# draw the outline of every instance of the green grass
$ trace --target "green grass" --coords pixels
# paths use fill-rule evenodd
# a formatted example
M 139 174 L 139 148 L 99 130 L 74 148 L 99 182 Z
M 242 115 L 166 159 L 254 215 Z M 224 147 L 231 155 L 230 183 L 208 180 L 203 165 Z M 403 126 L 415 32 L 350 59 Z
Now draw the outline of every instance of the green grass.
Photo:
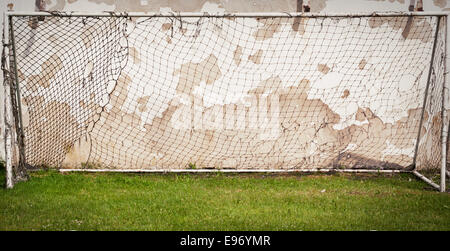
M 446 230 L 450 230 L 450 195 L 429 190 L 427 185 L 408 174 L 394 175 L 347 175 L 341 174 L 327 175 L 207 174 L 95 174 L 72 173 L 64 175 L 54 171 L 40 171 L 32 173 L 30 181 L 17 184 L 13 190 L 0 189 L 0 230 Z M 5 173 L 3 169 L 0 173 L 0 179 L 4 180 Z

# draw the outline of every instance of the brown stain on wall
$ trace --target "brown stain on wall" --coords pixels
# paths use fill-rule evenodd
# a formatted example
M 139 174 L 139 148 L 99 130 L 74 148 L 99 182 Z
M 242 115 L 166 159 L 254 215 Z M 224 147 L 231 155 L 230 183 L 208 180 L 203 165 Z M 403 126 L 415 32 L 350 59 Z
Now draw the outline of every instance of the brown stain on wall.
M 94 37 L 92 36 L 94 36 L 96 32 L 95 27 L 91 26 L 86 26 L 85 28 L 84 26 L 82 32 L 80 36 L 83 42 L 86 47 L 86 48 L 90 48 L 92 44 L 91 42 Z
M 360 70 L 363 70 L 365 67 L 367 63 L 368 62 L 364 59 L 362 59 L 359 64 L 358 67 Z
M 357 113 L 356 111 L 355 119 L 358 121 L 362 122 L 366 120 L 367 116 L 365 113 L 365 112 L 362 108 L 358 108 Z
M 141 60 L 140 61 L 139 51 L 134 47 L 130 47 L 128 48 L 129 56 L 133 59 L 133 63 L 136 64 L 140 64 Z
M 175 70 L 173 74 L 175 76 L 180 76 L 178 84 L 176 89 L 178 93 L 184 93 L 189 95 L 192 91 L 195 86 L 199 86 L 201 81 L 205 81 L 207 85 L 211 84 L 215 81 L 220 78 L 222 74 L 217 62 L 218 59 L 212 54 L 205 59 L 199 63 L 186 63 L 182 65 L 180 69 Z
M 56 35 L 50 35 L 48 38 L 48 39 L 51 43 L 52 45 L 56 47 L 57 46 L 59 45 L 58 40 L 58 36 Z
M 238 45 L 235 50 L 233 54 L 233 59 L 236 65 L 239 66 L 241 62 L 241 58 L 243 53 L 242 51 L 242 47 Z
M 318 64 L 317 69 L 319 71 L 324 74 L 327 74 L 330 70 L 330 68 L 325 64 Z
M 84 109 L 88 108 L 88 106 L 84 100 L 81 100 L 79 103 L 80 107 L 84 108 Z
M 272 38 L 273 37 L 275 33 L 279 32 L 283 20 L 289 21 L 287 20 L 289 19 L 279 18 L 257 18 L 258 22 L 263 24 L 263 27 L 260 28 L 253 33 L 254 38 L 259 41 Z
M 395 168 L 406 167 L 412 163 L 412 157 L 401 154 L 384 154 L 383 151 L 387 146 L 387 142 L 394 144 L 396 148 L 405 149 L 414 147 L 414 137 L 411 135 L 410 126 L 417 123 L 417 120 L 420 115 L 420 109 L 413 109 L 408 111 L 409 115 L 404 119 L 393 124 L 385 123 L 368 108 L 362 109 L 361 107 L 358 111 L 358 120 L 363 121 L 367 120 L 369 124 L 364 124 L 360 126 L 353 125 L 340 131 L 342 135 L 341 139 L 343 143 L 350 138 L 349 143 L 357 145 L 357 148 L 344 154 L 340 154 L 336 162 L 336 166 L 356 167 Z
M 344 98 L 344 99 L 348 97 L 350 93 L 348 89 L 345 89 L 342 96 L 340 97 L 343 98 Z
M 303 35 L 305 33 L 306 29 L 306 23 L 308 19 L 309 18 L 297 17 L 299 18 L 294 18 L 292 26 L 292 29 L 296 32 L 297 32 L 301 35 Z
M 41 65 L 41 73 L 38 75 L 32 75 L 28 77 L 27 86 L 30 90 L 32 90 L 36 88 L 36 84 L 37 84 L 47 89 L 50 85 L 50 80 L 60 71 L 63 66 L 63 64 L 61 60 L 58 55 L 54 54 L 52 56 Z
M 296 150 L 290 153 L 294 159 L 290 160 L 290 164 L 305 165 L 315 166 L 318 165 L 330 165 L 333 161 L 333 153 L 340 151 L 342 147 L 339 141 L 339 135 L 337 131 L 332 128 L 332 125 L 339 122 L 340 116 L 335 113 L 325 104 L 321 100 L 315 99 L 308 99 L 307 92 L 310 88 L 306 81 L 302 81 L 303 85 L 302 84 L 297 87 L 288 87 L 280 97 L 280 108 L 281 114 L 280 121 L 283 132 L 278 141 L 282 141 L 283 148 L 277 150 L 277 155 L 285 151 L 290 152 L 285 147 L 291 147 Z M 328 151 L 331 156 L 320 159 L 315 153 L 311 154 L 309 153 L 315 145 L 317 152 Z M 287 154 L 282 154 L 285 159 L 292 158 Z
M 165 24 L 161 24 L 163 25 L 161 26 L 163 31 L 166 31 L 172 28 L 172 23 L 163 23 Z
M 89 157 L 91 144 L 88 137 L 82 137 L 72 145 L 69 149 L 61 165 L 63 167 L 71 168 L 76 167 L 83 167 L 83 163 L 86 163 Z
M 80 137 L 80 131 L 77 122 L 70 112 L 71 108 L 68 104 L 54 101 L 49 102 L 45 102 L 44 98 L 40 96 L 32 97 L 30 96 L 25 98 L 27 104 L 34 104 L 31 112 L 29 112 L 29 116 L 30 124 L 38 126 L 31 131 L 27 128 L 25 128 L 25 133 L 27 136 L 27 159 L 32 163 L 38 163 L 42 165 L 54 166 L 58 165 L 58 159 L 54 156 L 63 156 L 70 152 L 74 140 Z M 42 149 L 52 153 L 52 155 L 44 154 L 42 155 L 38 153 L 42 151 Z
M 391 27 L 395 30 L 402 30 L 402 36 L 406 39 L 416 39 L 426 43 L 430 41 L 432 37 L 432 33 L 433 29 L 430 23 L 426 17 L 412 17 L 408 18 L 400 17 L 371 17 L 369 20 L 369 26 L 372 28 L 377 28 L 387 23 Z
M 122 73 L 117 82 L 116 88 L 111 95 L 111 102 L 112 108 L 102 113 L 100 123 L 92 129 L 93 140 L 92 143 L 94 149 L 102 149 L 106 151 L 105 154 L 98 155 L 94 152 L 90 161 L 95 163 L 99 162 L 108 167 L 117 167 L 122 164 L 121 168 L 127 168 L 126 164 L 134 154 L 130 155 L 123 152 L 131 150 L 144 160 L 146 165 L 155 163 L 150 154 L 152 150 L 147 147 L 155 141 L 155 136 L 161 134 L 161 131 L 156 131 L 160 134 L 150 134 L 151 132 L 144 132 L 140 127 L 141 117 L 134 113 L 128 113 L 123 110 L 123 106 L 128 96 L 128 89 L 131 82 L 130 76 Z M 140 111 L 145 111 L 150 97 L 147 96 L 137 98 L 136 103 Z M 160 118 L 155 118 L 154 123 L 155 125 Z M 162 127 L 157 129 L 166 130 Z M 129 135 L 124 138 L 123 134 Z
M 138 98 L 137 103 L 139 104 L 138 109 L 140 112 L 144 112 L 147 111 L 147 107 L 146 107 L 148 102 L 150 98 L 150 96 L 146 96 Z
M 260 48 L 255 54 L 251 55 L 249 55 L 248 59 L 254 63 L 255 64 L 259 64 L 261 63 L 261 59 L 263 52 Z
M 124 73 L 122 73 L 119 77 L 115 88 L 113 92 L 110 96 L 110 102 L 113 108 L 112 109 L 110 113 L 115 115 L 120 113 L 120 110 L 125 102 L 127 98 L 128 94 L 128 86 L 131 84 L 132 80 L 130 76 Z
M 282 80 L 279 76 L 275 76 L 260 82 L 257 88 L 252 89 L 247 92 L 247 94 L 255 95 L 258 96 L 262 95 L 266 93 L 271 93 L 272 95 L 285 93 L 286 89 L 284 87 L 283 89 Z M 303 80 L 300 82 L 300 86 L 304 86 L 305 90 L 309 87 L 309 83 L 308 80 Z
M 421 138 L 419 147 L 418 151 L 417 162 L 416 164 L 418 168 L 423 169 L 439 169 L 440 167 L 442 155 L 442 145 L 439 143 L 437 144 L 433 142 L 441 142 L 442 117 L 440 112 L 432 117 L 430 123 L 428 123 L 424 119 L 424 123 L 428 124 L 429 128 L 428 132 L 424 126 L 421 133 Z

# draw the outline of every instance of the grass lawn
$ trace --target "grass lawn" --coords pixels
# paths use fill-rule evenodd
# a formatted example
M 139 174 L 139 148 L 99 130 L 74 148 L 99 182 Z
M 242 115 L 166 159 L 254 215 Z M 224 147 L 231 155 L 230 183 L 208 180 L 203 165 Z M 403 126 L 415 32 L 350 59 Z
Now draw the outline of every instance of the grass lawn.
M 377 174 L 351 174 L 316 175 L 294 174 L 285 175 L 259 174 L 96 174 L 72 173 L 63 175 L 55 171 L 40 171 L 31 173 L 32 178 L 29 182 L 20 183 L 12 190 L 0 189 L 0 230 L 446 230 L 450 230 L 450 194 L 431 191 L 427 185 L 408 174 L 385 175 Z M 3 168 L 0 172 L 0 179 L 4 181 L 5 173 Z

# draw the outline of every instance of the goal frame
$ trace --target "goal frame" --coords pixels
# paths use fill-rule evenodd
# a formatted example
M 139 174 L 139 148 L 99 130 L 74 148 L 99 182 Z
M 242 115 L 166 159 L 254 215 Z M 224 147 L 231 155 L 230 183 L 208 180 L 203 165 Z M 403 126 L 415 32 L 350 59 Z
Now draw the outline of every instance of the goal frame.
M 409 173 L 413 174 L 441 192 L 446 192 L 446 177 L 450 175 L 446 169 L 448 133 L 450 129 L 449 116 L 445 108 L 445 98 L 447 94 L 449 85 L 447 75 L 449 71 L 448 56 L 449 45 L 448 47 L 449 21 L 450 12 L 379 12 L 339 13 L 305 13 L 301 12 L 287 13 L 270 12 L 258 13 L 205 13 L 185 12 L 171 13 L 115 12 L 55 12 L 4 12 L 4 37 L 3 46 L 14 55 L 6 54 L 6 71 L 13 69 L 9 74 L 13 74 L 15 81 L 4 79 L 4 127 L 5 159 L 7 188 L 12 188 L 14 184 L 13 174 L 14 170 L 11 157 L 15 140 L 19 146 L 19 165 L 26 169 L 26 157 L 23 150 L 25 148 L 22 121 L 19 82 L 18 78 L 13 25 L 11 17 L 31 16 L 92 17 L 175 17 L 180 18 L 223 17 L 259 18 L 302 17 L 329 17 L 333 18 L 354 17 L 400 17 L 433 16 L 439 17 L 437 27 L 442 19 L 445 23 L 445 65 L 442 106 L 442 121 L 441 138 L 442 148 L 440 173 L 441 179 L 438 185 L 415 170 L 415 163 L 420 137 L 420 128 L 411 170 L 393 170 L 351 169 L 324 168 L 283 170 L 275 169 L 270 170 L 244 169 L 160 169 L 156 170 L 136 169 L 59 169 L 60 172 L 147 172 L 151 173 L 182 172 L 202 173 L 217 172 L 236 172 L 240 173 L 263 172 L 277 173 L 298 172 L 338 172 L 361 173 Z M 429 72 L 426 87 L 419 129 L 423 123 L 423 114 L 428 94 L 428 89 L 439 27 L 436 31 L 434 40 Z M 15 123 L 16 132 L 10 129 Z

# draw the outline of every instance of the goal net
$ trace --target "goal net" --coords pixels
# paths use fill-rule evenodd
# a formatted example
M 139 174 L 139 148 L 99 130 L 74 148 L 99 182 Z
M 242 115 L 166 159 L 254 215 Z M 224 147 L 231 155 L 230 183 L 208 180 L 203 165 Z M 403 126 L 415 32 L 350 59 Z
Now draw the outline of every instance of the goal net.
M 325 168 L 410 170 L 414 168 L 440 168 L 445 155 L 443 144 L 448 121 L 444 115 L 449 97 L 444 95 L 446 16 L 432 15 L 344 15 L 326 16 L 314 15 L 292 16 L 284 14 L 262 16 L 254 15 L 118 15 L 81 16 L 68 13 L 55 13 L 36 15 L 9 15 L 9 85 L 13 86 L 11 95 L 18 103 L 12 106 L 17 134 L 17 153 L 23 152 L 23 162 L 31 166 L 116 169 L 178 169 L 195 168 L 281 170 Z

